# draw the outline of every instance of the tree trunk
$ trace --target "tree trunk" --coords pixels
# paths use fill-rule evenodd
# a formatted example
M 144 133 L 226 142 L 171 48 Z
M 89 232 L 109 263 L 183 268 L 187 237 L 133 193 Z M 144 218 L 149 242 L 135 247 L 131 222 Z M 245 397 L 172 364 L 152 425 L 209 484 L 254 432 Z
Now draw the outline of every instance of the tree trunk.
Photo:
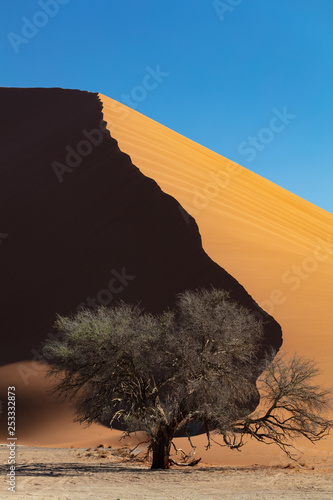
M 171 444 L 173 437 L 173 433 L 164 426 L 159 429 L 152 443 L 153 459 L 151 469 L 169 469 L 170 467 L 169 459 L 170 453 Z

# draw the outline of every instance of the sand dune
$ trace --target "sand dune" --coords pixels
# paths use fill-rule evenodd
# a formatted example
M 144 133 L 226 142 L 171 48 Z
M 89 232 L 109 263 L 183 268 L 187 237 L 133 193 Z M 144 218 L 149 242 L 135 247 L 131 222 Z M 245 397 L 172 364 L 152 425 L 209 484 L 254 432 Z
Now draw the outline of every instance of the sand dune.
M 119 149 L 117 142 L 103 126 L 102 104 L 96 94 L 58 89 L 2 89 L 0 94 L 3 113 L 8 117 L 9 126 L 2 138 L 4 146 L 0 200 L 0 225 L 8 235 L 1 245 L 1 272 L 0 295 L 2 303 L 2 327 L 4 347 L 0 355 L 1 364 L 31 359 L 32 350 L 36 350 L 51 328 L 57 314 L 72 314 L 81 306 L 108 305 L 119 300 L 136 303 L 151 311 L 162 311 L 174 303 L 176 294 L 184 290 L 213 285 L 230 290 L 232 298 L 252 309 L 260 310 L 251 297 L 238 282 L 204 252 L 199 231 L 195 220 L 183 210 L 175 198 L 163 192 L 155 180 L 143 174 L 131 161 L 130 156 Z M 265 342 L 277 346 L 281 345 L 281 328 L 272 318 L 268 318 Z M 19 116 L 20 128 L 14 126 Z M 19 340 L 19 346 L 13 343 L 13 339 Z
M 194 217 L 199 227 L 204 249 L 217 264 L 222 264 L 249 292 L 268 313 L 272 314 L 282 327 L 283 335 L 283 350 L 291 354 L 295 351 L 316 361 L 323 373 L 320 382 L 331 386 L 333 382 L 333 336 L 333 317 L 331 306 L 333 299 L 333 215 L 244 168 L 109 98 L 101 95 L 104 116 L 121 149 L 125 150 L 144 174 L 154 178 L 163 191 L 175 197 L 190 215 Z M 331 437 L 315 446 L 316 450 L 333 450 L 333 438 Z M 255 453 L 268 453 L 263 446 L 255 446 Z
M 296 350 L 302 354 L 314 357 L 326 372 L 326 378 L 332 380 L 332 334 L 333 317 L 330 306 L 333 298 L 333 215 L 302 199 L 265 179 L 180 135 L 105 96 L 101 96 L 104 116 L 121 149 L 126 151 L 144 174 L 155 179 L 163 191 L 175 197 L 188 213 L 194 217 L 199 227 L 204 249 L 212 259 L 224 267 L 241 283 L 266 311 L 273 315 L 281 325 L 284 333 L 284 349 L 290 352 Z
M 9 235 L 1 244 L 2 300 L 4 319 L 1 328 L 6 347 L 1 363 L 13 363 L 38 357 L 38 345 L 52 324 L 55 312 L 68 314 L 90 298 L 110 299 L 109 281 L 119 277 L 125 267 L 121 293 L 113 293 L 113 300 L 141 301 L 142 305 L 157 311 L 171 304 L 175 293 L 184 289 L 212 284 L 233 290 L 234 298 L 257 310 L 254 300 L 282 325 L 285 350 L 313 357 L 325 372 L 323 381 L 332 382 L 332 330 L 333 216 L 249 171 L 132 110 L 104 96 L 75 91 L 1 89 L 0 95 L 8 120 L 2 136 L 4 143 L 3 181 L 0 185 L 0 231 Z M 49 398 L 43 407 L 42 419 L 34 410 L 28 421 L 49 422 L 40 435 L 22 419 L 22 444 L 67 444 L 71 432 L 73 443 L 97 444 L 104 429 L 97 426 L 85 430 L 70 422 L 72 416 L 65 404 L 55 410 L 54 402 Z M 45 387 L 36 364 L 3 365 L 2 372 L 4 386 L 18 376 L 25 408 L 29 407 L 30 395 L 33 401 L 45 398 Z M 69 147 L 75 150 L 92 130 L 100 130 L 101 134 L 89 135 L 98 143 L 98 137 L 104 137 L 76 167 L 67 166 L 65 159 Z M 205 458 L 205 463 L 238 459 L 233 452 L 219 450 Z M 280 326 L 271 319 L 265 336 L 270 343 L 280 344 Z M 266 447 L 252 447 L 250 452 L 242 451 L 242 460 L 253 462 L 256 456 L 268 457 Z M 24 385 L 18 365 L 39 372 L 28 377 L 28 387 Z M 333 450 L 331 438 L 317 450 Z M 112 136 L 103 130 L 103 117 Z M 56 160 L 66 167 L 52 166 Z M 78 162 L 75 155 L 68 160 Z M 52 432 L 61 428 L 57 435 Z
M 40 446 L 65 446 L 69 447 L 73 444 L 77 446 L 96 446 L 96 438 L 101 443 L 116 446 L 122 446 L 124 442 L 119 440 L 123 432 L 115 430 L 112 432 L 104 426 L 93 424 L 89 429 L 73 422 L 73 411 L 69 403 L 57 399 L 51 392 L 50 388 L 55 380 L 45 379 L 47 368 L 43 363 L 22 362 L 0 367 L 0 391 L 4 398 L 9 383 L 16 387 L 16 424 L 18 444 L 33 445 L 38 442 Z M 6 442 L 6 423 L 1 418 L 1 442 Z

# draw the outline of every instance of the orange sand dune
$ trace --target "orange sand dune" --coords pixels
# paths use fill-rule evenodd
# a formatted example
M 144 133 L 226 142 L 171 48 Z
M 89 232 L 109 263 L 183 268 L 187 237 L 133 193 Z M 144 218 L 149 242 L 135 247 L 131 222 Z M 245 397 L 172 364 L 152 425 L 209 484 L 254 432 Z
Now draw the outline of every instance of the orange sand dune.
M 0 277 L 1 328 L 3 348 L 0 354 L 0 364 L 14 362 L 38 357 L 39 344 L 49 333 L 55 320 L 56 313 L 63 315 L 74 313 L 81 307 L 108 305 L 120 300 L 136 303 L 153 312 L 164 310 L 174 304 L 176 294 L 188 289 L 213 286 L 229 290 L 231 298 L 259 314 L 264 314 L 241 284 L 204 252 L 198 227 L 194 219 L 183 209 L 175 198 L 163 192 L 153 179 L 144 175 L 132 162 L 130 156 L 119 148 L 116 140 L 104 126 L 102 104 L 97 94 L 59 89 L 0 89 L 0 100 L 4 133 L 1 137 L 0 190 L 0 232 L 7 237 L 0 240 Z M 264 344 L 281 346 L 281 329 L 274 319 L 266 316 Z
M 9 383 L 16 387 L 16 433 L 18 444 L 47 446 L 68 447 L 73 445 L 77 447 L 96 446 L 101 443 L 109 446 L 120 447 L 126 444 L 137 444 L 137 437 L 122 439 L 123 433 L 117 430 L 110 431 L 107 427 L 93 423 L 89 428 L 73 422 L 73 408 L 69 402 L 56 398 L 52 393 L 51 388 L 55 382 L 54 376 L 50 379 L 45 377 L 47 370 L 46 365 L 38 362 L 21 362 L 0 367 L 0 393 L 5 395 Z M 6 424 L 5 419 L 1 419 L 1 442 L 6 442 Z M 26 383 L 22 382 L 22 375 L 26 376 Z
M 118 141 L 120 151 L 125 152 L 143 175 L 156 181 L 163 193 L 137 173 L 133 174 L 126 155 L 120 157 L 124 169 L 159 200 L 162 218 L 167 206 L 172 207 L 172 219 L 169 235 L 184 234 L 184 229 L 174 232 L 179 225 L 178 212 L 188 230 L 187 235 L 176 248 L 191 248 L 196 239 L 192 216 L 198 225 L 204 251 L 214 262 L 208 261 L 198 246 L 194 258 L 200 261 L 200 278 L 196 275 L 190 286 L 212 282 L 217 279 L 226 280 L 222 267 L 241 283 L 259 305 L 275 318 L 282 326 L 284 342 L 283 348 L 291 353 L 296 350 L 301 354 L 314 358 L 325 372 L 322 380 L 332 383 L 332 314 L 330 308 L 332 301 L 333 216 L 249 171 L 109 98 L 99 95 L 103 107 L 102 111 L 112 137 Z M 47 385 L 41 377 L 43 370 L 31 363 L 20 363 L 21 374 L 17 364 L 8 365 L 1 368 L 3 387 L 16 381 L 27 412 L 29 424 L 21 417 L 21 428 L 30 432 L 22 434 L 21 444 L 66 445 L 76 444 L 97 445 L 110 431 L 99 426 L 84 429 L 71 423 L 72 413 L 66 404 L 55 406 L 54 401 L 46 396 Z M 103 266 L 98 259 L 98 252 L 89 249 L 97 270 L 89 274 L 89 283 L 83 282 L 82 273 L 85 264 L 82 249 L 89 238 L 104 233 L 111 219 L 104 223 L 97 224 L 98 232 L 89 232 L 87 237 L 74 244 L 82 265 L 73 270 L 71 261 L 66 263 L 66 271 L 72 274 L 72 287 L 67 291 L 61 283 L 67 302 L 50 288 L 50 293 L 42 303 L 43 308 L 50 302 L 50 297 L 62 306 L 61 312 L 69 312 L 90 293 L 94 297 L 103 284 Z M 102 167 L 103 155 L 112 155 L 113 163 L 119 152 L 108 142 L 107 149 L 98 156 L 87 157 L 81 168 L 64 178 L 64 183 L 71 184 L 67 193 L 66 204 L 53 205 L 52 214 L 63 214 L 70 205 L 70 190 L 77 181 L 84 187 L 88 181 L 97 187 L 94 170 L 98 168 L 104 184 L 111 182 Z M 82 137 L 80 131 L 97 126 L 100 115 L 93 97 L 89 98 L 80 118 L 78 112 L 82 96 L 73 94 L 74 100 L 68 99 L 67 109 L 72 121 L 68 126 L 79 127 L 70 142 L 65 133 L 62 142 L 55 135 L 53 147 L 61 154 L 67 144 L 77 144 Z M 219 448 L 205 453 L 204 462 L 218 463 L 267 463 L 282 455 L 278 449 L 252 444 L 240 454 Z M 30 353 L 35 338 L 40 339 L 44 336 L 40 325 L 36 325 L 37 334 L 28 331 L 29 341 L 23 336 L 24 351 Z M 144 301 L 148 303 L 151 293 L 161 289 L 169 301 L 174 289 L 160 279 L 160 286 L 148 291 Z M 178 277 L 180 268 L 176 266 L 173 276 L 180 291 L 192 274 L 190 265 L 181 282 Z M 317 446 L 318 454 L 333 452 L 332 438 Z M 140 288 L 137 281 L 125 291 L 125 299 L 137 296 Z M 107 246 L 103 253 L 104 265 L 108 260 L 110 241 L 105 235 L 99 242 Z M 54 131 L 59 133 L 63 125 L 57 121 L 57 105 L 53 111 Z M 47 310 L 42 318 L 46 326 L 52 317 L 52 311 Z M 28 387 L 22 382 L 22 365 L 27 369 Z M 59 185 L 55 184 L 44 196 L 54 196 Z M 22 295 L 22 281 L 18 276 L 15 290 Z M 81 226 L 89 230 L 96 221 L 87 214 L 89 224 Z M 121 257 L 115 252 L 117 269 L 123 265 Z M 123 202 L 124 193 L 114 201 L 114 208 Z M 25 319 L 23 310 L 17 324 L 23 327 Z M 32 245 L 28 226 L 23 234 Z M 13 127 L 20 119 L 14 113 L 12 120 Z M 149 231 L 156 230 L 155 221 L 151 220 Z M 40 287 L 38 282 L 33 292 L 39 297 Z M 75 226 L 70 222 L 66 230 L 68 235 Z M 59 282 L 56 273 L 51 274 L 52 282 Z M 11 352 L 10 362 L 29 358 L 20 357 L 16 360 Z M 87 109 L 89 109 L 89 121 L 83 124 Z M 100 201 L 97 195 L 91 201 L 93 206 Z M 115 224 L 117 235 L 124 235 L 120 228 Z M 29 400 L 37 402 L 33 411 L 30 404 Z M 204 442 L 203 436 L 195 438 L 200 444 Z M 44 214 L 39 214 L 42 229 Z M 82 203 L 89 191 L 83 191 Z M 6 251 L 5 239 L 0 250 Z M 139 246 L 139 253 L 143 256 L 144 248 Z M 171 195 L 172 199 L 163 198 L 164 194 Z M 11 326 L 9 314 L 6 325 Z M 120 193 L 118 187 L 111 194 Z M 40 432 L 34 422 L 37 418 Z M 34 325 L 32 314 L 28 318 Z M 144 279 L 145 266 L 141 270 Z M 22 188 L 17 184 L 18 194 Z
M 190 215 L 194 217 L 199 227 L 205 251 L 219 264 L 224 266 L 256 299 L 260 305 L 280 323 L 283 333 L 283 350 L 291 354 L 296 351 L 300 354 L 315 359 L 323 373 L 320 382 L 333 386 L 333 311 L 333 215 L 304 200 L 280 187 L 129 108 L 101 94 L 104 118 L 122 150 L 126 151 L 144 174 L 155 179 L 163 191 L 175 197 Z M 304 444 L 312 450 L 333 450 L 333 436 L 315 446 Z M 258 453 L 268 454 L 264 446 L 254 446 Z
M 283 348 L 289 352 L 296 350 L 301 354 L 315 358 L 325 372 L 326 380 L 332 381 L 333 368 L 332 337 L 333 316 L 331 306 L 333 299 L 333 215 L 304 200 L 263 178 L 125 106 L 105 96 L 100 96 L 103 103 L 103 114 L 113 135 L 117 140 L 121 149 L 126 151 L 144 174 L 155 179 L 163 191 L 175 197 L 188 213 L 194 217 L 199 227 L 205 251 L 218 263 L 223 265 L 242 284 L 267 312 L 273 315 L 282 326 L 284 342 Z

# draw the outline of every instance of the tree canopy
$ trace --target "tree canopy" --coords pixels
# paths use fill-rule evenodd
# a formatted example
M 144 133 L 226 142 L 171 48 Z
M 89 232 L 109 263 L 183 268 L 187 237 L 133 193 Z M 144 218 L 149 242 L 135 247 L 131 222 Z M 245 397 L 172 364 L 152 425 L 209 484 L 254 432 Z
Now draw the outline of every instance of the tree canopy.
M 58 387 L 58 391 L 71 396 L 78 395 L 77 406 L 77 419 L 81 422 L 91 422 L 109 419 L 111 424 L 120 423 L 129 431 L 145 430 L 151 438 L 154 458 L 153 467 L 167 467 L 171 441 L 178 428 L 187 426 L 193 421 L 201 421 L 207 429 L 225 426 L 238 417 L 247 414 L 258 397 L 254 383 L 255 377 L 256 359 L 262 335 L 262 323 L 247 310 L 231 301 L 225 291 L 215 289 L 181 293 L 175 310 L 158 315 L 143 313 L 138 307 L 125 304 L 112 308 L 101 307 L 95 312 L 85 310 L 72 317 L 58 317 L 56 327 L 62 336 L 61 340 L 46 342 L 43 352 L 51 367 L 51 373 L 61 372 L 65 375 Z

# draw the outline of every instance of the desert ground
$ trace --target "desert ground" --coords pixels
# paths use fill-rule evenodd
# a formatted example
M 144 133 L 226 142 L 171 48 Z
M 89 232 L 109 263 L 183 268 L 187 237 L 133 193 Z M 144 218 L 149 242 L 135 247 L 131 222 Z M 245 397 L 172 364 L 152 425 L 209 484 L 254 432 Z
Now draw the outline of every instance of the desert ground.
M 117 449 L 113 448 L 44 448 L 20 446 L 17 450 L 17 476 L 15 493 L 7 492 L 6 472 L 5 467 L 1 465 L 1 483 L 0 490 L 2 499 L 17 498 L 43 500 L 53 499 L 80 500 L 89 499 L 132 500 L 136 499 L 195 500 L 203 499 L 207 500 L 296 499 L 303 500 L 307 499 L 320 500 L 331 499 L 333 494 L 333 462 L 310 467 L 289 463 L 284 465 L 268 466 L 217 466 L 202 464 L 192 468 L 175 467 L 167 471 L 150 471 L 148 463 L 137 461 L 130 457 L 128 448 Z M 1 464 L 7 460 L 7 447 L 3 444 L 0 448 Z

